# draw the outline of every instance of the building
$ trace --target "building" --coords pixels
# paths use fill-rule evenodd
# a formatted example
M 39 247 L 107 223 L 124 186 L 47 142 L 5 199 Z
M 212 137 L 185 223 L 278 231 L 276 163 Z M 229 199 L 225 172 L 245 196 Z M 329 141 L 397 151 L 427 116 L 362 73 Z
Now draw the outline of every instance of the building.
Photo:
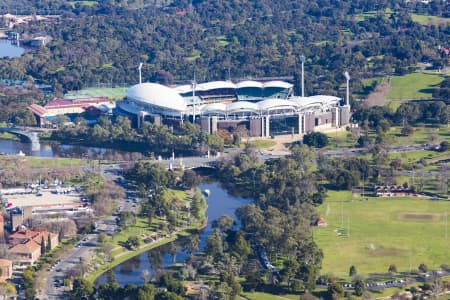
M 9 210 L 11 223 L 11 230 L 14 231 L 27 220 L 32 218 L 32 207 L 30 206 L 19 208 L 21 207 L 15 207 Z
M 0 271 L 1 269 L 0 276 L 0 283 L 2 283 L 9 279 L 11 279 L 13 274 L 12 263 L 12 261 L 7 259 L 0 259 Z
M 169 87 L 154 83 L 144 83 L 133 86 L 127 90 L 125 99 L 117 103 L 118 107 L 123 111 L 134 117 L 138 127 L 146 120 L 165 124 L 188 120 L 199 123 L 202 129 L 209 133 L 213 133 L 220 129 L 230 129 L 240 126 L 246 128 L 249 136 L 262 137 L 283 134 L 303 134 L 310 131 L 339 127 L 348 124 L 350 115 L 350 108 L 348 104 L 340 105 L 341 98 L 333 96 L 321 95 L 306 97 L 293 96 L 293 85 L 287 82 L 279 81 L 260 82 L 254 81 L 246 81 L 235 83 L 228 81 L 215 81 L 206 83 Z
M 50 38 L 46 36 L 39 36 L 30 40 L 30 46 L 34 47 L 38 47 L 45 46 L 50 40 Z
M 9 236 L 9 243 L 10 247 L 8 251 L 10 255 L 14 258 L 14 263 L 20 265 L 32 265 L 40 257 L 41 253 L 41 244 L 44 240 L 44 244 L 47 248 L 49 239 L 50 241 L 50 249 L 54 249 L 59 243 L 57 234 L 41 229 L 30 230 L 22 226 L 14 233 Z
M 96 107 L 103 112 L 105 109 L 109 109 L 112 104 L 110 99 L 101 97 L 91 97 L 89 98 L 79 98 L 73 99 L 61 98 L 57 98 L 49 102 L 43 106 L 36 104 L 32 104 L 28 107 L 33 113 L 36 116 L 39 126 L 44 127 L 51 124 L 55 119 L 56 116 L 63 115 L 77 115 L 83 113 L 87 110 L 92 110 L 92 107 Z

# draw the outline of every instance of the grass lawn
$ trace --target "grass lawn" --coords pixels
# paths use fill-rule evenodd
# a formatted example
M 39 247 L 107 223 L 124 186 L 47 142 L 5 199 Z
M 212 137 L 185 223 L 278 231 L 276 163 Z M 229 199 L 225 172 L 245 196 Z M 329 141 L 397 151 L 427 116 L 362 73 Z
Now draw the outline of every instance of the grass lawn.
M 273 147 L 277 144 L 276 143 L 274 140 L 269 140 L 266 139 L 262 140 L 254 140 L 249 143 L 258 149 L 264 149 L 268 148 Z M 243 145 L 245 145 L 244 142 Z
M 401 134 L 402 126 L 391 127 L 388 134 L 395 137 L 389 145 L 400 145 L 423 144 L 439 144 L 441 141 L 450 140 L 450 128 L 446 126 L 434 127 L 427 127 L 421 126 L 415 127 L 415 132 L 409 136 L 405 136 Z
M 44 158 L 27 156 L 26 158 L 26 162 L 30 165 L 34 167 L 53 167 L 74 166 L 78 166 L 83 165 L 86 163 L 84 161 L 80 159 L 66 158 Z
M 87 88 L 82 90 L 81 92 L 93 97 L 106 97 L 115 100 L 123 98 L 125 95 L 125 91 L 129 88 L 125 87 L 119 87 L 115 88 Z
M 450 23 L 450 18 L 445 18 L 434 16 L 429 15 L 411 14 L 411 18 L 413 21 L 422 25 L 439 24 L 441 24 Z
M 407 271 L 411 268 L 416 269 L 420 263 L 425 263 L 430 268 L 437 268 L 443 263 L 449 263 L 448 248 L 450 244 L 450 236 L 445 239 L 445 212 L 450 212 L 450 201 L 431 201 L 425 198 L 371 198 L 367 201 L 352 200 L 351 192 L 347 191 L 340 192 L 330 191 L 326 200 L 318 209 L 321 215 L 326 219 L 328 226 L 314 229 L 314 238 L 324 253 L 322 274 L 331 273 L 343 277 L 347 276 L 351 265 L 355 265 L 359 274 L 365 274 L 373 272 L 386 272 L 390 264 L 395 264 L 399 271 Z M 338 236 L 338 230 L 345 234 Z
M 283 300 L 290 299 L 295 300 L 299 299 L 299 295 L 275 295 L 267 293 L 259 292 L 255 292 L 253 293 L 249 292 L 245 292 L 241 294 L 247 299 L 254 300 Z
M 387 96 L 387 99 L 392 100 L 423 99 L 430 99 L 434 90 L 444 79 L 442 75 L 438 75 L 419 73 L 413 73 L 402 76 L 393 76 L 391 80 L 391 88 Z
M 66 2 L 73 8 L 78 4 L 85 6 L 92 6 L 98 4 L 98 2 L 96 1 L 70 1 Z

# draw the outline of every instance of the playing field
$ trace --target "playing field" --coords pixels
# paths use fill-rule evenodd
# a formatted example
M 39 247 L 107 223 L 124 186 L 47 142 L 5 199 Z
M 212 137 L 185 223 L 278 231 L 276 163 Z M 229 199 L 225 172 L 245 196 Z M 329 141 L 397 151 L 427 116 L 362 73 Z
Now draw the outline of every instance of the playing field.
M 84 94 L 88 95 L 92 97 L 104 97 L 116 100 L 119 99 L 123 98 L 125 96 L 125 92 L 127 89 L 127 87 L 118 87 L 116 88 L 87 88 L 80 91 L 80 94 Z
M 402 76 L 393 76 L 390 85 L 391 85 L 390 90 L 387 96 L 387 99 L 392 100 L 399 100 L 422 99 L 428 99 L 432 97 L 432 94 L 435 88 L 437 88 L 444 78 L 442 75 L 434 74 L 416 73 L 412 73 Z
M 329 226 L 315 229 L 314 238 L 324 253 L 322 273 L 332 273 L 338 276 L 347 276 L 351 265 L 355 265 L 359 273 L 386 272 L 390 264 L 396 264 L 398 271 L 406 271 L 417 268 L 421 262 L 432 268 L 436 268 L 445 263 L 450 264 L 450 228 L 445 215 L 450 213 L 450 201 L 431 201 L 426 198 L 371 198 L 367 201 L 352 200 L 351 192 L 335 192 L 331 191 L 326 201 L 319 209 L 321 216 L 325 218 Z

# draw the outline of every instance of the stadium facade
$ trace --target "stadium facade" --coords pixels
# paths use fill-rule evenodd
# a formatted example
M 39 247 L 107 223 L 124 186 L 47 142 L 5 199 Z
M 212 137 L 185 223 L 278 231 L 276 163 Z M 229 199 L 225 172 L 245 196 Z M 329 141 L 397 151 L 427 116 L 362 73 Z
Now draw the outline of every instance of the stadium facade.
M 199 124 L 203 130 L 209 133 L 214 133 L 221 129 L 233 130 L 238 129 L 244 129 L 248 136 L 265 137 L 282 134 L 303 134 L 307 132 L 326 130 L 334 127 L 338 128 L 349 124 L 350 108 L 348 103 L 341 105 L 341 98 L 327 95 L 318 95 L 306 97 L 293 96 L 293 84 L 282 81 L 270 81 L 266 82 L 250 81 L 243 81 L 235 83 L 228 81 L 215 81 L 197 84 L 169 87 L 155 83 L 143 83 L 132 86 L 126 91 L 125 98 L 117 103 L 118 107 L 122 110 L 136 118 L 137 126 L 141 126 L 143 120 L 150 120 L 156 124 L 179 122 L 189 120 Z

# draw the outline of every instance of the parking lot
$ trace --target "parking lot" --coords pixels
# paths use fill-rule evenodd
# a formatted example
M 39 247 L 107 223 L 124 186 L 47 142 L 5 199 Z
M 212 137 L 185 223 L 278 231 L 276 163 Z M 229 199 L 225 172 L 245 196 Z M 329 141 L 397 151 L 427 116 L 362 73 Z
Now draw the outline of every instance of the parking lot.
M 23 207 L 27 206 L 47 208 L 55 207 L 64 208 L 78 207 L 83 205 L 83 202 L 81 200 L 81 194 L 75 192 L 75 191 L 68 193 L 63 194 L 63 193 L 58 194 L 53 191 L 49 190 L 42 190 L 38 193 L 22 194 L 8 195 L 4 196 L 11 207 Z

